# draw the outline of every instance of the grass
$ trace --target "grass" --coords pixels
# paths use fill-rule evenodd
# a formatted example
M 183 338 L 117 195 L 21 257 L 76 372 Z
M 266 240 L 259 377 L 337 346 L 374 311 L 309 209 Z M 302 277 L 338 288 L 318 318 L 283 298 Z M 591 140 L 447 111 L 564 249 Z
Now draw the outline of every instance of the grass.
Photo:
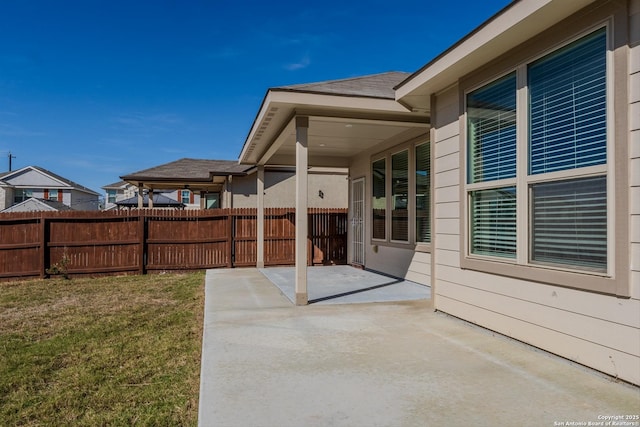
M 109 277 L 96 279 L 46 280 L 0 283 L 0 426 L 74 425 L 81 426 L 110 425 L 188 426 L 197 424 L 201 344 L 204 295 L 204 273 Z

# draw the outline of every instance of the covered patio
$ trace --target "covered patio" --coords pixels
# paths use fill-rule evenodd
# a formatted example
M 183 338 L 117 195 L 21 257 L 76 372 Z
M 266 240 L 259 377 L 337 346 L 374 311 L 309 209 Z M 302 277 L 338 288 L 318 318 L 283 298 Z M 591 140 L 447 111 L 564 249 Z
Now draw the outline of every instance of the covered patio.
M 257 165 L 258 218 L 257 223 L 257 268 L 264 268 L 264 170 L 267 165 L 287 165 L 296 167 L 296 212 L 305 212 L 308 207 L 308 168 L 313 167 L 332 167 L 349 168 L 353 158 L 365 150 L 385 144 L 395 144 L 420 137 L 429 132 L 429 118 L 426 110 L 411 110 L 396 102 L 393 88 L 410 75 L 402 72 L 390 72 L 355 78 L 273 88 L 268 90 L 240 154 L 240 164 Z M 296 215 L 295 273 L 294 282 L 296 305 L 307 305 L 310 301 L 307 273 L 307 216 Z M 357 190 L 351 189 L 351 193 L 358 192 L 358 197 L 350 197 L 350 216 L 351 224 L 348 254 L 349 262 L 363 265 L 365 243 L 363 223 L 365 219 L 364 204 L 365 193 L 363 184 Z M 354 207 L 355 199 L 361 204 Z

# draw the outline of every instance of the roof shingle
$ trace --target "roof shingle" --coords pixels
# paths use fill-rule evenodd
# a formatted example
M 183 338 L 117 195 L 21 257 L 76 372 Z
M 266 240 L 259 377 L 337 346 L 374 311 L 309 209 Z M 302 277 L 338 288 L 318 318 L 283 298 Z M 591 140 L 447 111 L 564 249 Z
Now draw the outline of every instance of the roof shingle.
M 339 95 L 344 96 L 357 96 L 390 99 L 395 99 L 395 94 L 394 87 L 408 77 L 411 73 L 401 72 L 388 72 L 378 74 L 335 80 L 305 84 L 291 85 L 273 88 L 273 90 L 280 90 L 302 92 Z
M 141 180 L 166 180 L 170 179 L 198 181 L 206 181 L 210 179 L 212 175 L 243 175 L 252 167 L 245 165 L 240 165 L 236 160 L 213 160 L 184 158 L 178 160 L 122 176 L 120 178 L 126 181 Z

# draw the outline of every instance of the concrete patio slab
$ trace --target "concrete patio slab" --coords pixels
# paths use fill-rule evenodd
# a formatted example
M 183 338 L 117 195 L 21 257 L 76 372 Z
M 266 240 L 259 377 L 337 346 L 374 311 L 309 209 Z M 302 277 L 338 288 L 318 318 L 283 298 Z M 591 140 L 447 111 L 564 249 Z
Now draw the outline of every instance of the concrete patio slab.
M 307 272 L 308 288 L 308 298 L 310 304 L 343 304 L 420 300 L 430 299 L 430 287 L 418 284 L 410 281 L 395 278 L 345 265 L 341 266 L 309 267 Z M 295 267 L 271 267 L 259 269 L 273 284 L 277 286 L 290 301 L 295 304 Z
M 368 304 L 294 306 L 258 269 L 220 269 L 207 272 L 199 418 L 199 426 L 441 426 L 544 426 L 577 425 L 609 421 L 634 423 L 638 420 L 609 418 L 640 415 L 640 389 L 619 383 L 591 371 L 441 313 L 434 313 L 427 300 Z

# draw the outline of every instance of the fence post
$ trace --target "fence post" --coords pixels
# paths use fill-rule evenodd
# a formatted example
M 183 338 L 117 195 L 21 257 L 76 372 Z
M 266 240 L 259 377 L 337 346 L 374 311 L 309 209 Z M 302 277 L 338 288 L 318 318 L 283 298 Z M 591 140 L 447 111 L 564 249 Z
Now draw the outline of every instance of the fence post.
M 41 252 L 40 257 L 40 277 L 44 279 L 46 277 L 46 273 L 48 258 L 48 251 L 47 244 L 49 239 L 47 237 L 47 222 L 44 211 L 40 216 L 40 248 Z
M 144 212 L 141 208 L 138 211 L 138 217 L 139 225 L 138 223 L 139 243 L 140 247 L 139 252 L 139 274 L 144 276 L 145 272 L 145 265 L 147 256 L 146 251 L 146 237 L 146 228 Z
M 226 243 L 227 261 L 227 268 L 233 268 L 233 241 L 234 237 L 233 230 L 233 224 L 235 220 L 233 214 L 233 209 L 229 209 L 227 217 L 227 239 Z

